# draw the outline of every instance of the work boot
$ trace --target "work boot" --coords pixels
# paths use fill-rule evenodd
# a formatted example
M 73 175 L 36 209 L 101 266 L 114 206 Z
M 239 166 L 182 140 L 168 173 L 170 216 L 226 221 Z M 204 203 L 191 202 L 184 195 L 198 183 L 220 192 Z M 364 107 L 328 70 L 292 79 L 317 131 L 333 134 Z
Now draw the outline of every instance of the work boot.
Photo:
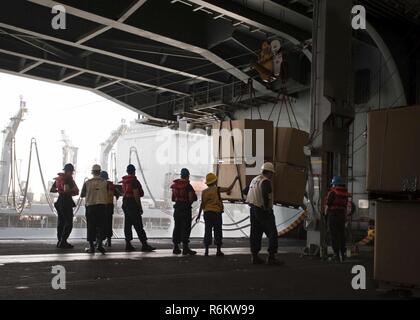
M 223 255 L 225 254 L 221 251 L 221 247 L 219 245 L 217 248 L 216 256 L 221 257 L 225 256 Z
M 58 240 L 56 246 L 58 249 L 60 245 L 60 242 L 62 241 Z
M 174 244 L 173 254 L 179 255 L 182 252 L 181 249 L 180 249 L 178 244 Z
M 97 249 L 101 254 L 105 255 L 106 251 L 102 245 L 100 246 L 98 246 Z
M 132 246 L 130 241 L 126 241 L 126 245 L 125 250 L 126 252 L 130 252 L 135 251 L 135 248 Z
M 269 256 L 267 260 L 267 264 L 270 265 L 275 265 L 279 266 L 284 264 L 284 262 L 276 259 L 275 254 L 269 254 Z
M 253 254 L 252 259 L 252 264 L 257 265 L 264 264 L 264 260 L 260 258 L 258 254 Z
M 152 252 L 157 249 L 153 247 L 146 243 L 147 244 L 143 244 L 141 251 L 144 252 Z
M 205 247 L 205 254 L 204 254 L 207 258 L 209 255 L 209 247 Z
M 75 247 L 66 241 L 64 240 L 61 241 L 58 244 L 58 248 L 65 249 L 72 249 Z
M 188 247 L 187 247 L 183 249 L 182 254 L 183 255 L 196 255 L 197 253 L 196 251 L 192 250 Z
M 68 249 L 73 249 L 74 247 L 74 246 L 66 241 L 64 244 L 64 247 Z
M 95 246 L 93 242 L 90 242 L 90 244 L 89 248 L 86 248 L 85 251 L 87 253 L 94 254 L 95 252 Z

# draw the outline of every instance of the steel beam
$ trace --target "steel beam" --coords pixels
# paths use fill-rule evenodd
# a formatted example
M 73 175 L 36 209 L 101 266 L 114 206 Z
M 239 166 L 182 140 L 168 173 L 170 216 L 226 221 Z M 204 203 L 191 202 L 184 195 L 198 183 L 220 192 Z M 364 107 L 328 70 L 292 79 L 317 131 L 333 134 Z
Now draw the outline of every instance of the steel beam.
M 114 52 L 101 49 L 66 40 L 58 37 L 48 35 L 12 25 L 3 23 L 0 22 L 0 27 L 10 30 L 16 31 L 25 34 L 46 40 L 51 41 L 69 46 L 74 47 L 78 49 L 91 52 L 96 53 L 136 64 L 170 73 L 181 76 L 198 80 L 215 83 L 222 84 L 221 82 L 213 79 L 183 71 L 148 62 L 123 55 Z
M 248 82 L 249 76 L 225 60 L 210 51 L 206 49 L 171 38 L 166 36 L 149 31 L 130 25 L 125 24 L 99 15 L 72 7 L 56 1 L 48 0 L 26 0 L 31 2 L 51 8 L 57 5 L 63 5 L 66 9 L 67 13 L 78 17 L 84 19 L 107 26 L 111 26 L 116 29 L 132 34 L 145 38 L 167 44 L 175 47 L 182 48 L 203 56 L 208 60 L 244 82 Z M 255 81 L 254 85 L 256 90 L 257 90 L 271 96 L 276 96 L 276 93 L 269 90 L 261 83 Z
M 86 87 L 71 83 L 65 82 L 61 83 L 55 80 L 48 78 L 26 74 L 21 74 L 18 72 L 12 70 L 6 69 L 0 66 L 0 71 L 7 74 L 22 76 L 30 79 L 43 81 L 55 84 L 59 83 L 68 87 L 70 87 L 90 91 L 104 98 L 104 100 L 112 101 L 126 108 L 144 116 L 149 117 L 151 116 L 149 114 L 145 113 L 129 104 L 123 102 L 123 101 L 119 100 L 112 96 L 102 91 L 95 89 Z
M 0 27 L 19 32 L 25 34 L 40 38 L 62 44 L 74 47 L 79 49 L 96 53 L 107 56 L 117 59 L 129 62 L 147 67 L 156 69 L 181 76 L 198 80 L 216 83 L 221 84 L 221 82 L 219 81 L 189 73 L 170 68 L 164 66 L 153 64 L 148 62 L 118 54 L 113 52 L 100 49 L 76 43 L 63 39 L 47 35 L 11 25 L 0 22 Z
M 57 80 L 52 80 L 54 79 L 39 76 L 31 75 L 27 73 L 20 73 L 20 72 L 4 68 L 3 66 L 0 66 L 0 72 L 8 74 L 15 75 L 35 80 L 43 81 L 54 84 L 59 84 L 74 88 L 85 90 L 87 90 L 95 92 L 92 88 L 87 87 L 71 83 L 65 82 L 61 83 Z
M 228 17 L 237 22 L 235 23 L 242 23 L 267 33 L 272 34 L 288 41 L 295 45 L 297 45 L 311 37 L 311 35 L 306 28 L 304 29 L 300 29 L 296 26 L 289 25 L 279 28 L 279 23 L 270 23 L 270 26 L 265 22 L 260 21 L 255 14 L 250 13 L 244 14 L 239 9 L 241 5 L 230 2 L 232 1 L 218 0 L 188 0 L 189 2 L 199 6 L 202 6 L 216 13 L 215 19 L 222 17 Z M 281 8 L 287 16 L 293 15 L 302 19 L 305 18 L 305 25 L 311 25 L 311 19 L 297 13 L 283 6 Z M 312 53 L 308 50 L 304 50 L 303 52 L 308 59 L 312 62 Z M 295 30 L 286 32 L 279 29 L 291 29 L 295 27 Z M 250 14 L 254 17 L 249 18 Z
M 94 88 L 95 90 L 99 90 L 109 86 L 112 85 L 116 84 L 120 82 L 119 80 L 112 80 L 114 81 L 110 81 L 101 85 L 99 85 Z
M 89 40 L 94 38 L 99 35 L 113 28 L 111 27 L 113 26 L 104 26 L 106 27 L 101 27 L 85 35 L 78 40 L 77 39 L 76 43 L 81 44 Z M 117 21 L 122 22 L 123 22 L 127 19 L 143 5 L 148 0 L 139 0 L 133 4 Z
M 107 26 L 105 27 L 100 27 L 84 35 L 75 42 L 77 44 L 81 44 L 86 42 L 109 30 L 113 28 L 111 26 Z
M 17 57 L 24 58 L 37 61 L 43 63 L 54 65 L 71 69 L 83 73 L 83 72 L 100 76 L 112 79 L 140 85 L 140 86 L 150 88 L 161 91 L 166 91 L 174 93 L 180 95 L 188 95 L 187 93 L 176 90 L 171 89 L 153 85 L 143 82 L 132 79 L 110 74 L 93 70 L 92 69 L 84 68 L 71 64 L 67 63 L 54 61 L 23 53 L 19 53 L 15 51 L 8 50 L 0 48 L 0 52 Z
M 39 61 L 37 61 L 32 63 L 31 63 L 28 65 L 22 68 L 19 72 L 21 74 L 23 74 L 37 67 L 43 63 Z
M 65 82 L 84 73 L 84 71 L 77 71 L 75 72 L 71 72 L 69 75 L 65 76 L 58 81 L 60 82 Z

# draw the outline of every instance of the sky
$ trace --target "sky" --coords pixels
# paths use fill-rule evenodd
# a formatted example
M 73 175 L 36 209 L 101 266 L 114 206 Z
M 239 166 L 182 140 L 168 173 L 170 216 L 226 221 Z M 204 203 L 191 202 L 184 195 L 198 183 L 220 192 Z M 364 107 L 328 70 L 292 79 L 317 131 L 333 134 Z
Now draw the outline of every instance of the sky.
M 123 118 L 128 123 L 137 118 L 137 113 L 95 94 L 89 91 L 32 79 L 1 73 L 0 74 L 0 132 L 7 126 L 11 119 L 19 110 L 20 96 L 23 96 L 28 111 L 19 127 L 16 137 L 16 146 L 18 163 L 21 169 L 21 180 L 25 180 L 28 167 L 29 150 L 31 138 L 36 138 L 41 159 L 41 163 L 46 183 L 52 180 L 62 168 L 62 153 L 61 130 L 63 130 L 75 146 L 79 148 L 76 178 L 80 188 L 84 178 L 88 176 L 92 165 L 99 162 L 100 144 L 106 140 L 113 130 L 117 129 Z M 30 189 L 36 193 L 42 192 L 42 186 L 35 158 L 33 158 L 29 183 Z

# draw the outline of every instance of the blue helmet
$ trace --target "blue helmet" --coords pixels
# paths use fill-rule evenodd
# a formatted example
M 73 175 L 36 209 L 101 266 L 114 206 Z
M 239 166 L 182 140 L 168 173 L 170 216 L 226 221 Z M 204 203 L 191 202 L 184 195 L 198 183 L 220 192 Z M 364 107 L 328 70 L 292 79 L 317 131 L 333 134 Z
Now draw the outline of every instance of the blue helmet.
M 108 180 L 109 178 L 107 171 L 101 171 L 100 173 L 100 177 L 105 180 Z
M 131 174 L 135 173 L 136 169 L 134 165 L 130 164 L 127 166 L 126 172 L 129 174 Z
M 343 178 L 340 176 L 334 176 L 331 182 L 331 185 L 336 186 L 343 185 L 345 184 Z
M 190 176 L 190 172 L 189 171 L 187 168 L 182 168 L 180 173 L 181 177 L 186 177 Z
M 73 172 L 75 171 L 74 167 L 71 163 L 67 163 L 67 165 L 66 163 L 63 169 L 64 172 Z

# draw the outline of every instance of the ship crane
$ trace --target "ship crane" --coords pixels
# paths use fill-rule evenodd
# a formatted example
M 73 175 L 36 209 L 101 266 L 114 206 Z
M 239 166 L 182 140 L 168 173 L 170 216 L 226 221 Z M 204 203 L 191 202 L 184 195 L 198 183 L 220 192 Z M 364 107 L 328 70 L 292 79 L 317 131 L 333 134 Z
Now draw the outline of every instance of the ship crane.
M 11 156 L 12 145 L 15 138 L 16 133 L 20 124 L 23 120 L 24 115 L 27 111 L 26 104 L 21 95 L 20 100 L 20 106 L 19 110 L 15 116 L 11 118 L 8 126 L 2 131 L 3 135 L 2 153 L 0 165 L 0 196 L 6 196 L 8 192 L 12 161 L 12 154 Z
M 120 125 L 116 130 L 112 131 L 110 136 L 109 137 L 105 142 L 101 143 L 100 163 L 102 170 L 107 171 L 108 171 L 108 164 L 109 156 L 111 152 L 113 147 L 117 141 L 120 136 L 127 132 L 128 128 L 129 127 L 125 124 L 125 120 L 122 120 Z
M 61 133 L 61 140 L 64 144 L 62 149 L 63 155 L 63 166 L 68 163 L 72 163 L 76 169 L 77 163 L 78 148 L 74 146 L 70 139 L 69 138 L 66 134 L 64 130 L 62 130 Z

